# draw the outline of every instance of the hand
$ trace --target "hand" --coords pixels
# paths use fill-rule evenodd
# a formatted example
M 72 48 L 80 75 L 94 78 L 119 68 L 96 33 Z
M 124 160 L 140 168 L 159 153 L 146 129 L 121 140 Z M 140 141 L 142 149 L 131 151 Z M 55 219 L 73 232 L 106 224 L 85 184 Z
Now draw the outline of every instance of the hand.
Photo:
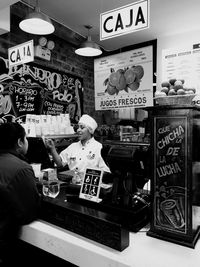
M 51 139 L 45 139 L 45 143 L 46 147 L 50 149 L 51 150 L 55 149 L 55 145 L 53 140 Z

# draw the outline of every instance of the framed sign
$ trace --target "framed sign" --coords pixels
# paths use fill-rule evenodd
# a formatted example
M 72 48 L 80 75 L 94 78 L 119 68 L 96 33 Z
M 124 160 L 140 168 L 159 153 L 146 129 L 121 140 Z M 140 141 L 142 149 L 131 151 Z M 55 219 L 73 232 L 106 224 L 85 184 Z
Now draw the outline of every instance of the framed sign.
M 58 115 L 62 113 L 69 113 L 71 122 L 73 123 L 77 123 L 82 113 L 82 108 L 83 98 L 82 94 L 83 80 L 82 78 L 70 73 L 67 73 L 42 66 L 32 62 L 31 63 L 18 65 L 10 68 L 8 66 L 8 60 L 0 56 L 0 118 L 6 121 L 24 121 L 26 114 L 35 114 L 39 115 L 41 114 Z
M 99 198 L 100 190 L 102 181 L 103 171 L 99 169 L 91 169 L 87 168 L 85 172 L 85 173 L 82 185 L 81 186 L 79 197 L 84 199 L 96 202 L 100 202 L 101 201 Z
M 187 139 L 187 126 L 188 124 L 187 117 L 180 116 L 166 117 L 168 116 L 162 117 L 154 117 L 154 135 L 156 138 L 156 146 L 154 146 L 154 164 L 155 168 L 154 175 L 155 182 L 154 195 L 154 211 L 155 217 L 154 226 L 159 229 L 165 229 L 165 231 L 173 232 L 177 233 L 177 232 L 185 234 L 188 229 L 188 223 L 187 219 L 189 218 L 187 209 L 188 203 L 187 192 L 186 190 L 188 182 L 187 171 L 187 146 L 188 148 Z
M 156 40 L 151 41 L 122 49 L 121 48 L 119 53 L 95 59 L 94 62 L 95 94 L 95 109 L 98 110 L 125 109 L 129 109 L 132 107 L 138 108 L 150 106 L 153 106 L 153 86 L 156 82 L 156 60 Z
M 195 160 L 199 157 L 198 143 L 194 138 L 199 132 L 200 128 L 195 129 L 197 120 L 199 122 L 200 110 L 188 105 L 183 106 L 173 105 L 171 106 L 156 107 L 149 109 L 152 125 L 152 180 L 151 184 L 152 204 L 152 216 L 150 225 L 150 229 L 147 233 L 147 235 L 165 240 L 189 247 L 194 248 L 200 234 L 200 230 L 198 214 L 199 202 L 199 193 L 197 178 L 199 174 L 198 165 Z
M 10 48 L 8 49 L 9 67 L 15 66 L 16 65 L 23 64 L 25 63 L 34 61 L 34 51 L 33 40 L 29 40 L 31 41 L 26 42 Z
M 178 80 L 183 78 L 184 82 L 184 87 L 190 89 L 195 89 L 196 93 L 193 99 L 193 103 L 198 106 L 200 106 L 200 70 L 199 66 L 200 56 L 200 43 L 192 43 L 187 45 L 183 45 L 178 47 L 167 49 L 162 50 L 162 81 L 167 81 L 174 78 Z
M 107 39 L 137 31 L 149 28 L 149 4 L 148 0 L 141 0 L 122 7 L 117 8 L 113 10 L 108 11 L 104 13 L 100 14 L 100 39 L 101 41 Z

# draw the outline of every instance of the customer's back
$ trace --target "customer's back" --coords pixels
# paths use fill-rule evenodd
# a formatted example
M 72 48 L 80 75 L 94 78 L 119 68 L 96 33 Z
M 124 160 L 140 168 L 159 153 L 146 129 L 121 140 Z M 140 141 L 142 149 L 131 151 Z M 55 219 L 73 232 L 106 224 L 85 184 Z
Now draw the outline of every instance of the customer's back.
M 31 222 L 37 218 L 40 205 L 40 196 L 37 190 L 34 173 L 31 166 L 25 162 L 23 158 L 27 151 L 28 145 L 24 128 L 19 123 L 5 123 L 0 125 L 0 256 L 5 260 L 11 260 L 12 256 L 7 255 L 18 236 L 21 226 Z

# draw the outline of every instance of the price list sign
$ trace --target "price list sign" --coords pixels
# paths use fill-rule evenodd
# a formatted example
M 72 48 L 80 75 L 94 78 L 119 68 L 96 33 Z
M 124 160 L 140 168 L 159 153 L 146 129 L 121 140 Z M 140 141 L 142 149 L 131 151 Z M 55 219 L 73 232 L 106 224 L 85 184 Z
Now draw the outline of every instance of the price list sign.
M 100 202 L 99 196 L 102 179 L 103 171 L 99 169 L 88 169 L 90 168 L 86 169 L 83 182 L 81 188 L 79 196 L 81 198 L 96 202 Z
M 17 117 L 22 115 L 26 115 L 27 113 L 32 114 L 40 114 L 42 110 L 43 102 L 44 92 L 43 88 L 39 85 L 35 83 L 24 83 L 16 81 L 9 85 L 9 93 L 11 100 L 13 111 L 15 116 Z

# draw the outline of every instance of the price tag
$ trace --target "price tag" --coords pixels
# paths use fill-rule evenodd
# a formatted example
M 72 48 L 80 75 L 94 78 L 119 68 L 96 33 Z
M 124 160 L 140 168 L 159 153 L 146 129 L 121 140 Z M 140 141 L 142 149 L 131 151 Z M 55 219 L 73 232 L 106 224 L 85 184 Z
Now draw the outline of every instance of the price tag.
M 99 198 L 100 190 L 102 181 L 103 171 L 99 169 L 91 169 L 87 168 L 85 172 L 83 182 L 81 186 L 79 197 L 85 199 L 96 202 L 100 202 L 102 200 L 100 199 Z

